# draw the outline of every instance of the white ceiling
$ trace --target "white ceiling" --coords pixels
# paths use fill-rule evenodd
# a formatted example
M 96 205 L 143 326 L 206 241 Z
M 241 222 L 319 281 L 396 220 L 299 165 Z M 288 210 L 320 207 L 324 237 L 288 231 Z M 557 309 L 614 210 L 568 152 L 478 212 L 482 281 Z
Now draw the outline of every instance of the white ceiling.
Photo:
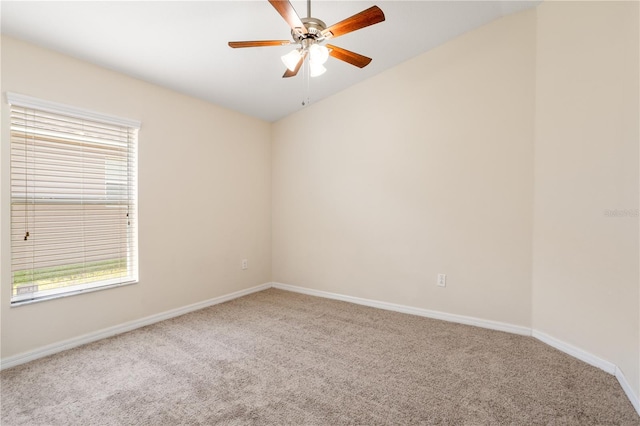
M 290 39 L 290 28 L 267 1 L 145 1 L 139 2 L 51 1 L 39 2 L 2 0 L 1 5 L 1 33 L 48 48 L 268 121 L 275 121 L 302 108 L 304 84 L 302 75 L 287 79 L 281 77 L 285 69 L 279 57 L 291 50 L 291 46 L 234 49 L 228 48 L 227 41 L 274 39 Z M 538 5 L 539 1 L 397 1 L 312 1 L 312 15 L 331 25 L 375 4 L 385 12 L 386 21 L 334 39 L 330 43 L 373 58 L 371 65 L 361 69 L 332 58 L 325 65 L 328 70 L 324 75 L 310 80 L 310 102 L 322 99 L 433 48 L 457 36 L 503 16 Z M 291 1 L 301 18 L 306 16 L 306 1 Z

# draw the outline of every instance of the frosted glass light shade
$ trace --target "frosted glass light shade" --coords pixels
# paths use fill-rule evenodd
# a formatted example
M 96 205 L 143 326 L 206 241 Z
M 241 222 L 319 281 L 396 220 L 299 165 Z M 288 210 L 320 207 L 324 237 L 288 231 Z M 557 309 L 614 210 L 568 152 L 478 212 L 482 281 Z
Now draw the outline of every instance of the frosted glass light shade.
M 329 56 L 329 52 L 326 46 L 318 45 L 319 44 L 314 44 L 309 47 L 310 62 L 311 61 L 318 64 L 324 64 L 327 60 Z
M 316 77 L 321 75 L 325 73 L 326 72 L 326 68 L 321 64 L 311 61 L 309 61 L 309 66 L 310 76 L 312 77 Z
M 299 50 L 298 49 L 294 49 L 294 50 L 285 55 L 281 56 L 281 59 L 284 64 L 290 71 L 294 71 L 300 59 L 301 55 Z

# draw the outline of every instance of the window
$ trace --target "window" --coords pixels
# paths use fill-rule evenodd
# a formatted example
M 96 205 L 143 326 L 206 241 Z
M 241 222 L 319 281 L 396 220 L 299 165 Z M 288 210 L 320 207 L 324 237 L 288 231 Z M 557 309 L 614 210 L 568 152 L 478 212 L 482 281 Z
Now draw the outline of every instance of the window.
M 96 289 L 136 282 L 138 278 L 137 253 L 137 158 L 136 153 L 139 122 L 104 115 L 11 93 L 6 93 L 11 109 L 10 127 L 11 155 L 11 201 L 12 305 L 69 295 Z

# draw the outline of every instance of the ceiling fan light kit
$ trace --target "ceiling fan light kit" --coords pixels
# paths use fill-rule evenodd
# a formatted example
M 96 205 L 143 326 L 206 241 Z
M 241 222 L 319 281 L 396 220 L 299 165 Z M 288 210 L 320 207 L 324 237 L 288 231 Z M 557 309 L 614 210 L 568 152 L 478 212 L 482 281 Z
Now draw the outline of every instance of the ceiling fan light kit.
M 322 45 L 316 44 L 312 44 L 309 48 L 310 61 L 323 65 L 328 59 L 329 55 L 329 51 L 327 47 Z
M 300 49 L 295 49 L 285 55 L 282 56 L 281 59 L 284 64 L 290 71 L 294 71 L 300 58 L 301 58 L 302 54 Z
M 309 65 L 309 72 L 310 77 L 316 77 L 321 75 L 325 73 L 327 70 L 322 64 L 316 63 L 310 60 Z
M 307 17 L 301 19 L 288 0 L 268 0 L 269 2 L 291 27 L 292 42 L 287 40 L 273 40 L 229 42 L 229 46 L 233 48 L 276 46 L 295 44 L 300 46 L 280 58 L 287 68 L 282 78 L 288 78 L 297 75 L 304 61 L 308 56 L 309 72 L 309 77 L 316 77 L 326 72 L 324 64 L 330 56 L 358 67 L 363 68 L 371 62 L 371 58 L 331 45 L 321 44 L 330 38 L 334 38 L 386 20 L 380 7 L 373 6 L 329 27 L 322 21 L 310 16 L 311 11 L 310 0 L 307 0 Z

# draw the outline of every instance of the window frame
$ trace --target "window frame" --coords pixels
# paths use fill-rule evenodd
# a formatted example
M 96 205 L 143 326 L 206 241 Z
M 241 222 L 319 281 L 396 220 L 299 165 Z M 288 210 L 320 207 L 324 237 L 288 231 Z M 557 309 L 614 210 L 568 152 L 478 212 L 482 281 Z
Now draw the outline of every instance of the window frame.
M 11 116 L 14 107 L 25 108 L 66 116 L 76 120 L 85 120 L 98 123 L 124 127 L 135 133 L 132 139 L 133 147 L 128 145 L 126 156 L 127 160 L 133 167 L 126 172 L 127 181 L 131 182 L 131 194 L 128 199 L 132 200 L 131 211 L 134 221 L 133 229 L 127 232 L 127 249 L 133 251 L 132 258 L 134 262 L 125 280 L 121 278 L 109 278 L 92 282 L 45 290 L 39 290 L 36 296 L 32 291 L 14 295 L 14 275 L 13 266 L 10 268 L 10 306 L 14 307 L 49 300 L 139 283 L 139 256 L 138 237 L 139 227 L 138 206 L 139 202 L 138 189 L 138 154 L 140 121 L 120 117 L 60 103 L 48 101 L 12 92 L 5 92 Z M 9 230 L 12 235 L 14 229 L 13 208 L 14 196 L 10 188 L 7 205 L 10 215 Z M 109 206 L 109 176 L 105 176 L 105 201 L 98 205 Z M 14 254 L 13 238 L 10 238 L 8 259 L 13 264 Z M 14 164 L 10 154 L 7 166 L 12 169 Z M 109 174 L 112 165 L 107 166 L 105 158 L 105 174 Z M 13 126 L 9 121 L 7 133 L 11 134 Z M 9 178 L 9 188 L 13 184 Z M 64 205 L 65 200 L 58 200 Z M 8 143 L 12 144 L 10 135 Z M 12 152 L 11 145 L 8 152 Z

